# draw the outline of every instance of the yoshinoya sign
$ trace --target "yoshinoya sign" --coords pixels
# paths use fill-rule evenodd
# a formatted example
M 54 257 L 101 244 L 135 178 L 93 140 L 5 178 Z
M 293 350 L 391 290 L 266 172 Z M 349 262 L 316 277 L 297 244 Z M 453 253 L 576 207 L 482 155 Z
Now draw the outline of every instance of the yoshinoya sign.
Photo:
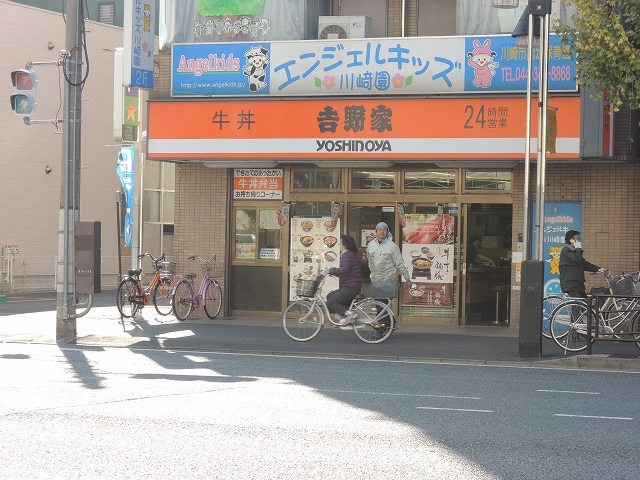
M 150 101 L 147 150 L 148 158 L 189 160 L 218 159 L 250 159 L 254 164 L 257 158 L 273 160 L 290 159 L 453 159 L 521 158 L 525 142 L 526 105 L 522 98 L 487 96 L 468 98 L 371 98 L 347 99 L 330 98 L 271 100 L 264 99 L 177 101 Z M 580 117 L 580 98 L 576 95 L 569 97 L 554 97 L 553 103 L 558 119 L 556 153 L 549 154 L 547 158 L 578 159 L 580 146 L 580 123 L 574 120 Z M 536 143 L 533 139 L 531 150 L 533 156 L 536 152 Z M 537 128 L 534 118 L 532 128 Z
M 261 42 L 173 44 L 172 49 L 172 67 L 171 92 L 173 96 L 193 97 L 259 95 L 285 96 L 290 95 L 332 96 L 339 95 L 402 95 L 525 92 L 527 77 L 527 52 L 517 47 L 514 38 L 508 35 L 488 36 L 428 37 Z M 576 61 L 568 49 L 555 34 L 550 40 L 549 91 L 576 92 L 575 69 Z M 538 53 L 534 52 L 532 71 L 533 90 L 537 89 L 539 77 Z

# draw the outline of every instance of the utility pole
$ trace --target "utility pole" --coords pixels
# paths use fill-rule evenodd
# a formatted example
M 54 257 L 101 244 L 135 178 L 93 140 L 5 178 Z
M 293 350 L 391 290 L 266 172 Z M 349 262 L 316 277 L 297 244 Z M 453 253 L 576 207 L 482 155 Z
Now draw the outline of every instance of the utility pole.
M 63 51 L 64 93 L 64 117 L 65 121 L 62 156 L 62 173 L 59 224 L 59 237 L 57 279 L 56 340 L 76 338 L 75 285 L 75 222 L 79 220 L 81 145 L 81 96 L 83 43 L 82 38 L 83 20 L 81 0 L 67 0 L 65 53 Z

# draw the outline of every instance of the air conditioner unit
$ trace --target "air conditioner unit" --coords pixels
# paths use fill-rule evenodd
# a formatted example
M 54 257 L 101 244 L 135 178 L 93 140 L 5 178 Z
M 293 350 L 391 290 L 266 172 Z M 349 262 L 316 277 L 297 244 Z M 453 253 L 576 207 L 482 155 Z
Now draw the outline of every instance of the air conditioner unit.
M 337 39 L 360 38 L 367 38 L 371 37 L 371 18 L 364 16 L 320 16 L 318 26 L 318 39 Z

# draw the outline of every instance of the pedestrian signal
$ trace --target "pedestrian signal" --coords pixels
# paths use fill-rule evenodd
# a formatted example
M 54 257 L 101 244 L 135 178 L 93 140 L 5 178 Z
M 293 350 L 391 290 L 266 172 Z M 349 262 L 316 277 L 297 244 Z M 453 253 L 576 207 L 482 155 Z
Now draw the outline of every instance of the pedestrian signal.
M 11 78 L 13 86 L 13 95 L 10 96 L 11 107 L 15 115 L 22 117 L 27 117 L 35 114 L 36 104 L 36 96 L 37 76 L 34 70 L 19 70 L 11 72 Z

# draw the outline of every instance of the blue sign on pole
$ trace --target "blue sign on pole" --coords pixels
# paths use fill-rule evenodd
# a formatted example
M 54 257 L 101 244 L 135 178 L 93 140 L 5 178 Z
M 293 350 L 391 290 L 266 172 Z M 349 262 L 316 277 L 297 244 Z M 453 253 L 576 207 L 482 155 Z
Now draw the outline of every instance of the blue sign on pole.
M 559 272 L 560 253 L 565 244 L 565 235 L 568 230 L 574 230 L 581 231 L 582 217 L 582 202 L 545 202 L 545 210 L 543 230 L 543 260 L 547 265 L 544 271 L 544 295 L 562 293 L 560 287 Z M 534 258 L 536 250 L 536 235 L 534 221 L 530 228 L 530 258 Z M 535 218 L 536 205 L 534 200 L 531 209 L 530 218 Z
M 134 173 L 133 169 L 134 165 L 134 148 L 130 146 L 122 146 L 118 155 L 118 161 L 116 171 L 124 188 L 126 204 L 126 212 L 124 225 L 125 241 L 125 246 L 132 246 L 131 237 L 133 220 L 132 216 L 133 200 Z

